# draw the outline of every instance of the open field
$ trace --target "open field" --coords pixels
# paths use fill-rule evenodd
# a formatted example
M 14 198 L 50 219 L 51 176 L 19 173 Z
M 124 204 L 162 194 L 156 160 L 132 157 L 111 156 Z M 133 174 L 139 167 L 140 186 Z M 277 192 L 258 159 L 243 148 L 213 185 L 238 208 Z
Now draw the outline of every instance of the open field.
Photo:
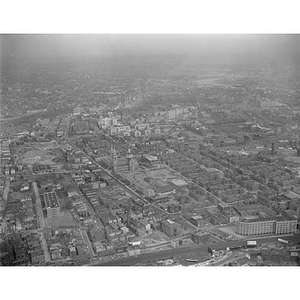
M 45 143 L 33 143 L 22 146 L 20 146 L 17 152 L 18 157 L 23 163 L 27 164 L 32 165 L 36 163 L 45 164 L 56 164 L 58 163 L 53 160 L 60 160 L 62 155 L 61 154 L 61 150 L 55 145 L 57 144 L 52 142 L 49 142 Z
M 46 227 L 76 227 L 77 225 L 74 220 L 70 212 L 68 211 L 63 211 L 61 212 L 62 216 L 61 217 L 57 217 L 49 219 L 45 218 Z
M 158 169 L 160 170 L 155 170 L 147 172 L 147 176 L 152 179 L 157 180 L 168 180 L 177 178 L 178 176 L 169 171 L 170 170 L 164 169 Z
M 169 240 L 169 239 L 166 235 L 161 232 L 156 232 L 144 238 L 142 238 L 143 243 L 148 246 L 157 244 L 165 242 Z
M 31 197 L 31 192 L 29 191 L 25 192 L 10 192 L 8 196 L 8 200 L 11 201 L 12 201 L 16 202 L 21 200 L 22 199 L 26 198 Z

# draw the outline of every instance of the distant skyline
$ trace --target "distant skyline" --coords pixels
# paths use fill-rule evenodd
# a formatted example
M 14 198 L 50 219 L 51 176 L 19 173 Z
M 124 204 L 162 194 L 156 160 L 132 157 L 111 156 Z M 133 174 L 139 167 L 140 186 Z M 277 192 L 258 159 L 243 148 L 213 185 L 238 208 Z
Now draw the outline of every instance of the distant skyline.
M 9 61 L 44 59 L 55 62 L 55 60 L 63 58 L 74 59 L 114 58 L 148 56 L 148 57 L 155 56 L 166 55 L 170 57 L 173 55 L 182 55 L 192 59 L 196 58 L 206 60 L 211 59 L 237 61 L 244 63 L 269 60 L 293 64 L 300 63 L 300 35 L 275 35 L 223 34 L 207 35 L 203 34 L 197 35 L 182 35 L 178 34 L 168 35 L 142 35 L 138 34 L 110 35 L 97 35 L 90 34 L 82 35 L 60 34 L 58 35 L 1 35 L 1 60 Z

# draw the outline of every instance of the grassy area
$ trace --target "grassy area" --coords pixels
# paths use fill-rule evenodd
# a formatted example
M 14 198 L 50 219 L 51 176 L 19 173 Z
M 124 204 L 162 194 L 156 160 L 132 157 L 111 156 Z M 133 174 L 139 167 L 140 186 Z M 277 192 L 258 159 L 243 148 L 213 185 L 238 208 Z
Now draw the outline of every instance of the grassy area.
M 31 195 L 30 191 L 26 192 L 10 192 L 8 197 L 8 201 L 20 201 L 20 200 L 31 196 Z
M 61 212 L 62 216 L 61 217 L 57 217 L 49 219 L 45 219 L 46 227 L 73 227 L 77 226 L 77 225 L 69 211 L 63 211 Z

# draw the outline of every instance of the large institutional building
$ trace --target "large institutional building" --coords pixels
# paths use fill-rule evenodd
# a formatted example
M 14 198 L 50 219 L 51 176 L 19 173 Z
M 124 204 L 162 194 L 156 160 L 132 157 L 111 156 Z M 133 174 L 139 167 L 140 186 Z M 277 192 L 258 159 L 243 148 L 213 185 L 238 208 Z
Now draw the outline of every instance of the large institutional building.
M 112 146 L 110 153 L 111 157 L 110 158 L 110 163 L 112 168 L 114 172 L 118 173 L 123 172 L 134 171 L 136 163 L 135 159 L 134 159 L 132 154 L 131 153 L 129 148 L 127 155 L 126 156 L 120 157 L 117 153 L 115 148 L 113 147 Z
M 60 207 L 58 201 L 57 196 L 55 192 L 49 192 L 43 194 L 43 201 L 44 199 L 47 214 L 47 218 L 59 217 L 60 215 Z
M 277 235 L 296 233 L 297 231 L 297 220 L 286 215 L 276 218 L 268 219 L 252 220 L 248 220 L 242 219 L 240 222 L 236 223 L 236 233 L 242 235 L 252 235 L 275 234 L 279 234 Z

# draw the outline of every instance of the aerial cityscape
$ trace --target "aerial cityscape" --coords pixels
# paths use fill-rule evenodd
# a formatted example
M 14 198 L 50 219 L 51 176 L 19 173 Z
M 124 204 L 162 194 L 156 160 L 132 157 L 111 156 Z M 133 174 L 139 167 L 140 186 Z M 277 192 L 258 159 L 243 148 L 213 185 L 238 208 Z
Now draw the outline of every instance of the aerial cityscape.
M 0 266 L 250 266 L 300 266 L 300 261 L 300 41 L 299 35 L 109 35 L 30 35 L 0 35 L 0 171 Z

